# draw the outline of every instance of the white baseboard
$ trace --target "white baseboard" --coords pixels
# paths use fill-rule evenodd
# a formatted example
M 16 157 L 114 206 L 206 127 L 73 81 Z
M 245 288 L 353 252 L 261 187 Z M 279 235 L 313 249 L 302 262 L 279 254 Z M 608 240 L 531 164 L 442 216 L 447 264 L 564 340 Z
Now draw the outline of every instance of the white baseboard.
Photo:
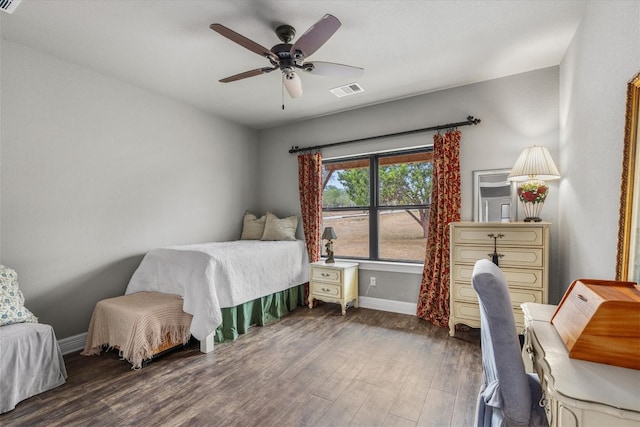
M 58 340 L 58 343 L 61 349 L 62 354 L 64 355 L 78 351 L 82 350 L 84 349 L 87 337 L 87 332 L 76 335 Z
M 413 303 L 391 300 L 360 296 L 359 299 L 359 307 L 391 312 L 402 314 L 416 315 L 417 308 L 417 304 Z

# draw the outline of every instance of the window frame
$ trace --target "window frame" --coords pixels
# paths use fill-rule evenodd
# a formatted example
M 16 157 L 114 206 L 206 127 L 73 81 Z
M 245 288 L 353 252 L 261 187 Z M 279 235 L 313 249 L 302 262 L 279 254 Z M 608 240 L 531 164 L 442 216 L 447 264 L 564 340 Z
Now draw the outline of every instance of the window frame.
M 363 155 L 357 155 L 323 160 L 323 164 L 340 163 L 368 159 L 369 163 L 369 206 L 328 207 L 322 206 L 322 218 L 326 212 L 341 212 L 353 210 L 359 210 L 368 211 L 369 229 L 369 257 L 365 258 L 351 255 L 342 255 L 336 252 L 335 256 L 345 259 L 361 260 L 379 262 L 414 264 L 422 264 L 423 261 L 400 259 L 381 258 L 379 253 L 380 241 L 379 230 L 380 232 L 379 216 L 380 212 L 387 211 L 398 210 L 431 209 L 431 199 L 426 204 L 410 205 L 380 205 L 380 195 L 378 190 L 379 176 L 379 167 L 381 158 L 390 157 L 401 155 L 421 154 L 433 152 L 433 146 L 424 146 L 426 147 L 371 153 Z

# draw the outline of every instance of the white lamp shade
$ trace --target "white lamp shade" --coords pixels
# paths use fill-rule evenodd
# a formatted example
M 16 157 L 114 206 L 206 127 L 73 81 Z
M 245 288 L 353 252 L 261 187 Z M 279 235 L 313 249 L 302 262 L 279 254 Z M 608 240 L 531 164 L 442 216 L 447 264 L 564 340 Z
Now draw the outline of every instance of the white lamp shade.
M 511 181 L 523 181 L 532 179 L 547 180 L 560 179 L 560 174 L 549 153 L 546 147 L 538 146 L 533 146 L 525 149 L 520 155 L 512 169 L 507 179 Z
M 296 73 L 292 71 L 288 74 L 283 74 L 284 85 L 290 97 L 295 99 L 299 97 L 303 94 L 301 81 L 299 77 Z

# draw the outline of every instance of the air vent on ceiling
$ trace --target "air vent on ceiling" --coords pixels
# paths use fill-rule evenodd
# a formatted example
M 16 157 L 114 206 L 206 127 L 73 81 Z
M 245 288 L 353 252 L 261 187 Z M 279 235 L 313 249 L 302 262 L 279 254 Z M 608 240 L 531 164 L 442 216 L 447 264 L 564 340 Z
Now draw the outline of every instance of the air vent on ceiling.
M 347 85 L 335 88 L 329 91 L 338 97 L 342 97 L 359 93 L 365 90 L 357 83 L 352 83 Z
M 17 7 L 22 0 L 0 0 L 0 10 L 1 10 L 7 13 L 12 13 Z

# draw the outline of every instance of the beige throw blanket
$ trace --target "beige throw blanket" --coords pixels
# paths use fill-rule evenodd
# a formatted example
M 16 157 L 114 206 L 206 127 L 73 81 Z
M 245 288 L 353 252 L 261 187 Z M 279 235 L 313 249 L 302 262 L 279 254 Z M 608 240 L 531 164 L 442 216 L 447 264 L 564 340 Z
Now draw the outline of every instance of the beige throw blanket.
M 134 368 L 140 368 L 143 361 L 151 358 L 154 354 L 154 349 L 162 345 L 168 336 L 172 343 L 187 343 L 190 337 L 190 330 L 192 315 L 182 311 L 183 299 L 176 295 L 153 292 L 139 292 L 133 294 L 102 300 L 97 303 L 90 322 L 86 344 L 84 350 L 81 354 L 87 356 L 100 354 L 103 345 L 118 348 L 121 356 L 132 364 Z

